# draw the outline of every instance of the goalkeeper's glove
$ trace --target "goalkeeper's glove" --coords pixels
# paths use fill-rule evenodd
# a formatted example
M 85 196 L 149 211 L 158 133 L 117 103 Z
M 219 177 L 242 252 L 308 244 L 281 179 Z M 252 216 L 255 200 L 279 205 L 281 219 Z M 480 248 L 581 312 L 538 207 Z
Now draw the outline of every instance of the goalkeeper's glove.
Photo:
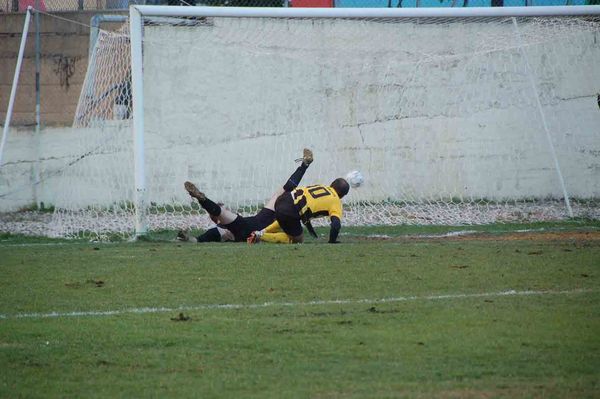
M 330 232 L 329 243 L 339 243 L 339 241 L 337 241 L 338 234 L 341 229 L 341 222 L 339 218 L 335 216 L 331 216 L 331 225 Z

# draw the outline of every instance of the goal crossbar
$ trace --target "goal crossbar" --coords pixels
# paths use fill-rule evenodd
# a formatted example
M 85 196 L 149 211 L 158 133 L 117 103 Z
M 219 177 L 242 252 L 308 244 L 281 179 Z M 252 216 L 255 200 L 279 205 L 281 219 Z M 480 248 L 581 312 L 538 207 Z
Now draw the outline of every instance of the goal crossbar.
M 525 7 L 500 7 L 440 8 L 283 8 L 265 7 L 261 8 L 243 7 L 203 7 L 135 5 L 130 8 L 130 12 L 137 12 L 145 16 L 159 16 L 170 17 L 187 16 L 210 17 L 269 17 L 292 18 L 390 18 L 402 17 L 413 18 L 428 17 L 433 18 L 437 17 L 446 18 L 458 17 L 462 18 L 469 17 L 521 17 L 576 16 L 600 14 L 600 5 L 586 6 L 547 6 Z

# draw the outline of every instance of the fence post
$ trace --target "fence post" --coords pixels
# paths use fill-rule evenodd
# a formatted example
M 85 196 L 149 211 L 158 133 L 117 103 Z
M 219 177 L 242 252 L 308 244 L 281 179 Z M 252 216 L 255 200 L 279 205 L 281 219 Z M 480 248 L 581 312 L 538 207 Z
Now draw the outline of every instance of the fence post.
M 26 12 L 22 36 L 21 38 L 19 52 L 12 85 L 5 121 L 2 138 L 0 142 L 0 167 L 2 164 L 2 157 L 5 144 L 8 136 L 16 94 L 22 62 L 24 57 L 25 47 L 28 35 L 31 12 L 32 7 L 30 5 Z

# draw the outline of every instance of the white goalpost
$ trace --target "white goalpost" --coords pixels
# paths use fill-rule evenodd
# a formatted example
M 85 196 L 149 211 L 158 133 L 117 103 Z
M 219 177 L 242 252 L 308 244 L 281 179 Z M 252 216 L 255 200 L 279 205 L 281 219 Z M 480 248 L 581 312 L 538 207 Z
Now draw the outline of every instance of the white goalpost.
M 77 154 L 61 172 L 60 195 L 50 201 L 57 207 L 53 217 L 54 235 L 143 235 L 150 231 L 208 226 L 210 221 L 183 189 L 183 182 L 190 179 L 211 198 L 242 214 L 254 214 L 269 196 L 287 180 L 303 147 L 313 148 L 316 157 L 301 183 L 328 183 L 352 170 L 361 170 L 366 182 L 345 198 L 344 225 L 411 224 L 476 224 L 557 220 L 573 217 L 600 218 L 598 159 L 600 152 L 600 6 L 400 9 L 327 9 L 131 6 L 129 21 L 119 32 L 99 32 L 74 122 L 78 137 L 72 144 Z

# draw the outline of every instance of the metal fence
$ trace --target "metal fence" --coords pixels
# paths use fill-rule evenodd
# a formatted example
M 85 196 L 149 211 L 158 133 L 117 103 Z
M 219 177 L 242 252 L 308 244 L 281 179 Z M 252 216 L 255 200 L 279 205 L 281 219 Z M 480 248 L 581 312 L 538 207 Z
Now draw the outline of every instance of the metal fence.
M 25 12 L 28 6 L 31 6 L 45 12 L 71 11 L 84 10 L 118 10 L 127 9 L 130 4 L 144 4 L 144 2 L 139 2 L 127 0 L 0 0 L 0 12 L 14 13 L 17 12 Z
M 464 7 L 517 6 L 583 5 L 594 4 L 600 4 L 600 0 L 296 0 L 296 5 L 293 0 L 0 0 L 0 13 L 9 13 L 24 12 L 28 6 L 36 7 L 40 10 L 49 12 L 87 10 L 125 10 L 132 4 L 171 5 L 179 5 L 184 4 L 193 5 L 257 7 L 311 6 L 328 7 Z

